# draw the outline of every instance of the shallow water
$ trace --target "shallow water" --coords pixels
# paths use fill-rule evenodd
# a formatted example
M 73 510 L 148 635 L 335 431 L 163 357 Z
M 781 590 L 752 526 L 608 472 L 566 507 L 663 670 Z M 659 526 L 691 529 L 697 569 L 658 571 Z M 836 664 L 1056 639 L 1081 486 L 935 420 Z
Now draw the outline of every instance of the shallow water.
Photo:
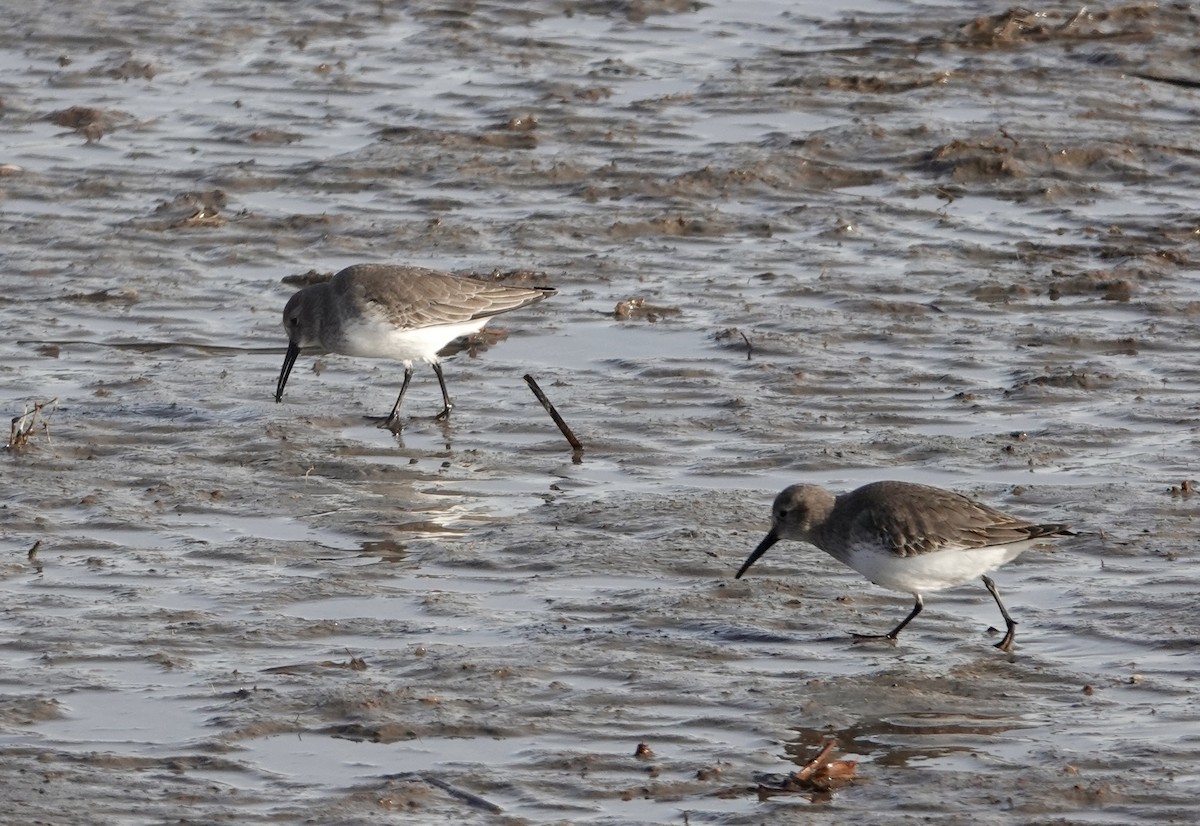
M 0 199 L 4 228 L 0 403 L 13 417 L 53 398 L 25 446 L 6 452 L 0 519 L 0 782 L 13 822 L 374 822 L 585 823 L 940 822 L 1191 823 L 1199 816 L 1195 496 L 1171 490 L 1194 476 L 1200 447 L 1194 338 L 1198 311 L 1194 13 L 1184 6 L 1055 4 L 1018 12 L 994 3 L 618 3 L 196 4 L 170 0 L 150 5 L 25 4 L 0 35 Z M 851 645 L 847 631 L 887 630 L 911 607 L 811 548 L 781 543 L 742 581 L 731 576 L 764 533 L 772 495 L 797 480 L 843 489 L 883 477 L 950 486 L 1027 516 L 1076 525 L 1080 537 L 1028 553 L 995 576 L 1020 627 L 1014 658 L 992 649 L 995 607 L 981 586 L 936 594 L 896 647 Z M 412 419 L 399 437 L 362 420 L 393 403 L 397 366 L 336 356 L 301 359 L 281 405 L 272 398 L 285 343 L 279 316 L 294 274 L 390 260 L 483 275 L 512 271 L 560 290 L 552 300 L 492 322 L 496 337 L 445 362 L 456 411 L 444 426 L 432 371 L 420 369 L 404 405 Z M 859 779 L 829 796 L 755 794 L 808 760 L 832 736 Z M 575 458 L 521 378 L 533 373 L 587 447 Z M 648 305 L 619 320 L 616 305 L 640 297 Z

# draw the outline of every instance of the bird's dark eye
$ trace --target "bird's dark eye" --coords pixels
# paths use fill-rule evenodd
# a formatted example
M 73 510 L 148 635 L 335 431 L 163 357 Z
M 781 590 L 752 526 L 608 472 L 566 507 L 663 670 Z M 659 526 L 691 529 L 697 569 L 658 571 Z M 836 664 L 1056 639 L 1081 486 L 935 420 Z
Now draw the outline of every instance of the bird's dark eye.
M 788 511 L 785 509 L 780 509 L 777 513 L 777 518 L 781 520 L 787 516 Z

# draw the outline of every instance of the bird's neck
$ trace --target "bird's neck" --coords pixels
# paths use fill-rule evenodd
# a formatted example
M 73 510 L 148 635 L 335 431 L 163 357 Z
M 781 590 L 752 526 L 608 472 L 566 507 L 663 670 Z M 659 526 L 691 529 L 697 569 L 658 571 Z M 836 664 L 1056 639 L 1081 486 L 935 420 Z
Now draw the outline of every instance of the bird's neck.
M 831 517 L 838 501 L 830 494 L 827 498 L 823 497 L 809 503 L 809 528 L 807 532 L 806 541 L 825 551 L 830 552 L 830 548 L 840 547 L 842 538 L 832 530 Z

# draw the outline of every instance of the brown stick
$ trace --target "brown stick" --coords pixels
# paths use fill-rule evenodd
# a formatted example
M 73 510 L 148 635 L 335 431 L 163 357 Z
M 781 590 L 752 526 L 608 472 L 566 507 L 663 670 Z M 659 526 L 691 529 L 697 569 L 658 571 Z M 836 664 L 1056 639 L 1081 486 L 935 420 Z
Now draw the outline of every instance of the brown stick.
M 43 571 L 43 566 L 37 555 L 43 540 L 38 539 L 32 546 L 27 553 L 27 558 L 30 564 L 34 567 L 36 572 L 40 575 Z
M 576 451 L 583 451 L 583 446 L 543 392 L 531 374 L 526 374 L 523 378 L 530 387 L 535 396 L 546 410 L 570 445 Z
M 747 361 L 751 360 L 752 353 L 753 349 L 752 344 L 750 340 L 743 331 L 739 331 L 739 332 L 747 347 Z
M 500 813 L 504 810 L 499 806 L 478 795 L 455 786 L 437 777 L 425 774 L 426 775 L 417 775 L 420 779 L 429 784 L 437 787 L 473 807 L 492 813 Z

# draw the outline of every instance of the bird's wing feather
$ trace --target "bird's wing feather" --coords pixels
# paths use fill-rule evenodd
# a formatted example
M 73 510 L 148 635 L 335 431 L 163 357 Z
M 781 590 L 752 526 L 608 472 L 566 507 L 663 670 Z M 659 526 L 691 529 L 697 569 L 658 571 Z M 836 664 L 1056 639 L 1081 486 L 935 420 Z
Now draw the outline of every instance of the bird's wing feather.
M 349 293 L 353 301 L 383 315 L 391 323 L 405 329 L 467 322 L 512 310 L 540 300 L 552 291 L 512 287 L 459 277 L 438 271 L 421 268 L 384 265 L 362 265 L 352 268 L 355 277 L 341 279 L 340 289 Z
M 916 486 L 890 490 L 887 497 L 880 496 L 886 487 L 860 489 L 861 507 L 856 518 L 849 527 L 847 539 L 853 544 L 874 543 L 889 552 L 901 557 L 951 550 L 1011 544 L 1047 536 L 1061 535 L 1068 530 L 1062 525 L 1039 525 L 1014 517 L 954 492 L 932 487 Z

